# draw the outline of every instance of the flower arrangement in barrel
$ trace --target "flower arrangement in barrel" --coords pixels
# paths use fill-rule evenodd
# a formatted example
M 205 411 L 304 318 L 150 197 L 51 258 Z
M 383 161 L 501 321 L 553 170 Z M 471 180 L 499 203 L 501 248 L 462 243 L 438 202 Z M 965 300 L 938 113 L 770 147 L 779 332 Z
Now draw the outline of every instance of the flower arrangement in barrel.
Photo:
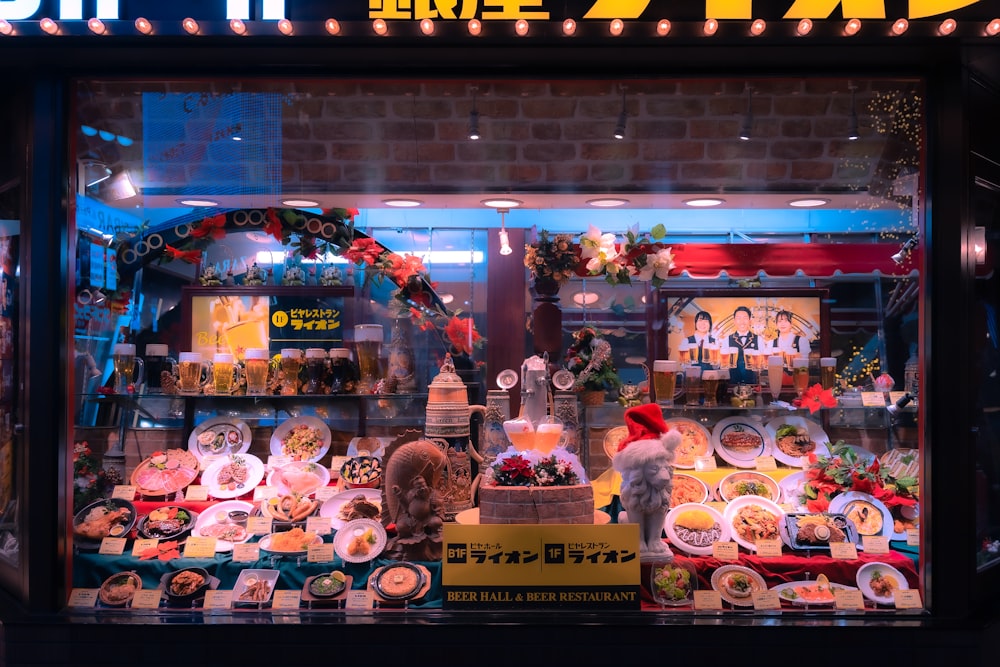
M 565 455 L 565 450 L 558 450 L 551 454 L 543 454 L 535 450 L 517 452 L 512 449 L 501 454 L 485 472 L 484 480 L 487 485 L 502 486 L 571 486 L 585 483 L 586 477 L 579 462 Z

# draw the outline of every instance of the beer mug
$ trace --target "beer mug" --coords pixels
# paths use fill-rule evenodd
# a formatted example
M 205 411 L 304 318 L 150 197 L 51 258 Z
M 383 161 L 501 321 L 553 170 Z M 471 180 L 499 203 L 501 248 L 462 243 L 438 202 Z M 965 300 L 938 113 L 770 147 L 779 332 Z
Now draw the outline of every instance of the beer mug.
M 798 399 L 802 397 L 809 384 L 809 357 L 800 356 L 793 359 L 792 373 L 794 386 Z
M 683 382 L 685 397 L 685 403 L 689 406 L 696 406 L 700 405 L 702 397 L 702 367 L 696 364 L 682 365 Z
M 704 398 L 703 405 L 706 407 L 718 407 L 718 398 L 719 388 L 722 377 L 722 371 L 712 369 L 703 371 L 701 381 Z
M 269 366 L 269 350 L 261 348 L 251 348 L 246 350 L 244 355 L 245 365 L 245 372 L 248 395 L 261 395 L 267 393 L 267 382 Z
M 136 384 L 142 382 L 144 364 L 142 360 L 136 357 L 136 348 L 135 344 L 119 343 L 114 346 L 113 353 L 113 364 L 115 375 L 115 393 L 134 393 Z
M 383 342 L 383 325 L 371 324 L 361 324 L 354 327 L 354 340 L 356 353 L 360 374 L 360 380 L 359 393 L 372 393 L 377 382 L 381 379 L 380 362 L 381 347 Z
M 238 388 L 242 375 L 241 369 L 235 362 L 234 354 L 226 353 L 215 353 L 211 367 L 212 383 L 215 394 L 224 395 L 234 393 Z
M 147 392 L 157 394 L 162 393 L 162 379 L 164 373 L 176 377 L 177 367 L 177 361 L 169 356 L 168 346 L 164 344 L 147 344 L 145 348 L 144 362 L 145 366 L 145 383 Z
M 734 348 L 727 345 L 722 345 L 720 348 L 720 368 L 725 369 L 731 369 L 736 367 L 737 353 L 737 348 Z
M 823 389 L 828 390 L 834 388 L 836 379 L 836 357 L 822 357 L 820 360 L 820 379 Z
M 202 360 L 202 354 L 195 352 L 181 352 L 178 361 L 178 387 L 181 394 L 197 394 L 200 392 L 204 377 L 208 374 L 209 363 Z
M 299 379 L 302 363 L 302 350 L 295 348 L 283 348 L 280 355 L 281 359 L 280 364 L 281 370 L 283 374 L 283 381 L 282 394 L 290 395 L 298 393 Z
M 331 348 L 329 352 L 330 364 L 330 386 L 332 394 L 347 394 L 354 393 L 358 376 L 357 366 L 351 358 L 349 349 L 343 348 Z
M 716 343 L 705 343 L 703 346 L 702 363 L 705 363 L 709 365 L 713 368 L 718 368 L 720 365 L 720 346 Z
M 656 401 L 661 406 L 672 406 L 679 393 L 678 388 L 678 374 L 682 384 L 684 375 L 680 371 L 680 363 L 672 360 L 655 360 L 653 366 L 653 383 Z
M 326 351 L 320 348 L 308 348 L 305 352 L 305 359 L 308 382 L 304 390 L 305 394 L 315 394 L 323 392 L 323 380 L 326 373 L 327 355 Z

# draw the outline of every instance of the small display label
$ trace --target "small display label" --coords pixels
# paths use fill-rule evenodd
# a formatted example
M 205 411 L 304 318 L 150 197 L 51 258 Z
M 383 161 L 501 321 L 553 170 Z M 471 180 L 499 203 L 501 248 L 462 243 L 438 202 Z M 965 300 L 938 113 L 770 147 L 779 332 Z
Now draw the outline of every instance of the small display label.
M 314 495 L 316 500 L 322 504 L 327 500 L 335 495 L 339 492 L 336 486 L 325 486 L 316 490 Z
M 862 405 L 865 407 L 886 408 L 886 404 L 885 395 L 881 392 L 861 392 L 862 396 Z
M 98 599 L 98 589 L 73 588 L 71 592 L 67 603 L 69 607 L 94 607 Z
M 290 464 L 292 461 L 292 457 L 285 455 L 269 455 L 267 458 L 267 463 L 266 465 L 268 470 L 272 470 L 279 469 Z
M 372 609 L 374 601 L 372 592 L 367 589 L 363 590 L 352 590 L 348 591 L 345 601 L 345 609 L 364 610 Z
M 720 593 L 714 590 L 696 590 L 694 593 L 694 608 L 697 610 L 711 610 L 722 611 L 722 599 Z
M 772 590 L 756 591 L 753 594 L 753 603 L 754 609 L 759 611 L 764 610 L 781 610 L 781 603 L 777 592 Z
M 331 517 L 309 517 L 306 521 L 306 531 L 316 533 L 320 535 L 327 535 L 331 533 Z
M 894 594 L 895 607 L 898 609 L 922 609 L 923 605 L 919 591 L 914 589 L 905 589 L 903 590 L 896 590 Z
M 260 557 L 260 549 L 258 543 L 243 543 L 241 544 L 234 544 L 233 548 L 232 557 L 233 562 L 256 562 Z
M 261 486 L 255 487 L 253 499 L 257 502 L 268 500 L 278 495 L 278 488 L 274 486 Z
M 838 588 L 834 590 L 835 603 L 835 608 L 839 610 L 855 610 L 864 609 L 864 599 L 861 590 L 847 590 Z
M 144 552 L 157 547 L 159 541 L 156 539 L 141 538 L 143 539 L 137 539 L 133 544 L 131 555 L 136 558 L 140 558 Z
M 247 530 L 250 534 L 257 535 L 264 535 L 272 532 L 272 517 L 258 517 L 254 516 L 248 518 L 247 526 Z
M 307 549 L 307 562 L 320 563 L 332 562 L 334 559 L 334 548 L 332 543 L 323 543 L 325 544 L 310 545 Z
M 98 553 L 102 555 L 111 555 L 115 556 L 122 555 L 124 551 L 127 542 L 126 538 L 114 537 L 107 537 L 102 540 Z
M 777 470 L 777 464 L 775 458 L 769 455 L 755 457 L 755 469 L 760 472 Z
M 204 609 L 225 609 L 230 607 L 232 602 L 232 595 L 233 591 L 229 590 L 207 590 L 204 602 Z
M 765 540 L 760 540 L 755 543 L 757 556 L 764 558 L 774 558 L 782 556 L 782 542 L 778 539 L 767 539 Z
M 203 485 L 190 485 L 185 490 L 185 498 L 187 501 L 198 502 L 203 502 L 208 500 L 208 488 Z
M 276 590 L 273 594 L 272 608 L 277 609 L 298 609 L 301 602 L 301 590 Z
M 889 554 L 889 541 L 887 536 L 878 536 L 864 535 L 862 538 L 862 545 L 865 552 L 869 554 Z
M 906 532 L 906 542 L 907 546 L 918 547 L 920 546 L 920 533 L 919 528 L 909 528 Z
M 831 557 L 835 559 L 848 560 L 854 560 L 858 558 L 856 545 L 854 543 L 846 542 L 829 543 Z
M 711 471 L 717 469 L 717 463 L 714 456 L 696 456 L 694 462 L 695 470 L 700 471 Z
M 162 599 L 162 591 L 159 589 L 141 589 L 135 592 L 133 599 L 131 603 L 131 607 L 137 609 L 155 609 L 159 607 Z
M 115 485 L 112 492 L 112 498 L 130 501 L 135 500 L 137 487 L 134 485 Z
M 715 558 L 722 561 L 726 561 L 730 562 L 738 560 L 738 545 L 734 542 L 714 542 L 712 545 L 712 553 Z
M 217 537 L 199 537 L 189 536 L 184 546 L 184 557 L 189 558 L 214 558 L 216 550 Z

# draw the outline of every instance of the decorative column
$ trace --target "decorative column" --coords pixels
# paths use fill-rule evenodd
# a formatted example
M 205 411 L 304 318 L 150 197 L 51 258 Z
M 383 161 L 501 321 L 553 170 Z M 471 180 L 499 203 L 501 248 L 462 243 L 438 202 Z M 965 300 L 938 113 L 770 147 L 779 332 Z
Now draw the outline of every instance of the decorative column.
M 532 322 L 534 352 L 539 355 L 547 351 L 550 361 L 555 361 L 559 359 L 561 353 L 562 339 L 562 316 L 558 293 L 560 287 L 560 283 L 550 278 L 537 278 L 533 284 L 536 305 L 533 311 Z

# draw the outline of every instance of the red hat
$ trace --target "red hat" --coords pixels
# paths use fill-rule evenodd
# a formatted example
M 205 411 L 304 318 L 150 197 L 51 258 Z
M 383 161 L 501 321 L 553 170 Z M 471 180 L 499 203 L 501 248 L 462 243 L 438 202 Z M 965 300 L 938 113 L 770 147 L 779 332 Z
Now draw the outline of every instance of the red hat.
M 624 416 L 629 435 L 620 443 L 612 463 L 614 468 L 620 472 L 627 469 L 634 469 L 652 460 L 666 456 L 672 464 L 675 449 L 683 439 L 680 432 L 670 429 L 664 421 L 661 407 L 653 402 L 627 409 Z

